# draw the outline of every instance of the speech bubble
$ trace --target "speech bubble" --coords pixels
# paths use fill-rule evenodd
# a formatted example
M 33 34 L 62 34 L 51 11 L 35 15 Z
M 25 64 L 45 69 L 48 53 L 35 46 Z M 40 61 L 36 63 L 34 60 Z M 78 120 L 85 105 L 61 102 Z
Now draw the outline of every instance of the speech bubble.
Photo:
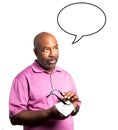
M 93 4 L 84 2 L 76 2 L 78 3 L 73 3 L 66 6 L 60 10 L 57 16 L 57 22 L 60 28 L 65 32 L 71 35 L 74 35 L 75 37 L 72 43 L 72 44 L 76 43 L 81 39 L 86 36 L 89 36 L 94 34 L 100 31 L 105 26 L 106 22 L 106 16 L 103 10 L 99 7 Z

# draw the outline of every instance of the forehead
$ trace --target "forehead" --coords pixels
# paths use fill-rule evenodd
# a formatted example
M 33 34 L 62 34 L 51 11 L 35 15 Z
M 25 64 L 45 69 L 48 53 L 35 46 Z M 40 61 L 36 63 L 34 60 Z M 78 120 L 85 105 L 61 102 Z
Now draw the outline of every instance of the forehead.
M 40 47 L 44 47 L 46 46 L 51 47 L 59 45 L 57 43 L 57 42 L 56 38 L 50 35 L 47 35 L 43 37 L 38 39 L 38 46 Z

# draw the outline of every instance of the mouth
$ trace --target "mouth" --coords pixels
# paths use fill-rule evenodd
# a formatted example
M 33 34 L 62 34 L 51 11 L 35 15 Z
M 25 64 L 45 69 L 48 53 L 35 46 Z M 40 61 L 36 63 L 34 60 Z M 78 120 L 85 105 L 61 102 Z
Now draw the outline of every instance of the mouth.
M 49 60 L 48 62 L 51 64 L 55 64 L 56 62 L 56 60 Z
M 57 59 L 55 58 L 51 59 L 49 59 L 48 62 L 50 64 L 55 64 L 57 61 Z

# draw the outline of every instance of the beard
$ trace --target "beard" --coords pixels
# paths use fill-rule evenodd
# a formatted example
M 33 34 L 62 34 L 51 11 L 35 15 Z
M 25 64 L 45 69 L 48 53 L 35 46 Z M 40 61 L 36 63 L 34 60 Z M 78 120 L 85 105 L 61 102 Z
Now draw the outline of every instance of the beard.
M 58 60 L 58 57 L 52 57 L 50 58 L 46 59 L 48 60 L 38 60 L 38 62 L 39 66 L 40 66 L 45 70 L 49 71 L 53 71 L 55 68 L 56 64 Z

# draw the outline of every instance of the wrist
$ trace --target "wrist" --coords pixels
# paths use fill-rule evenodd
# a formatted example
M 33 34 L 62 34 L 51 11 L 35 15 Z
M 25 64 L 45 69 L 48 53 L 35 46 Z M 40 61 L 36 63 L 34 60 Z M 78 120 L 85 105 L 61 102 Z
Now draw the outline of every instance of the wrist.
M 74 109 L 71 114 L 73 116 L 77 114 L 79 110 L 80 107 L 79 106 L 77 103 L 73 103 Z

